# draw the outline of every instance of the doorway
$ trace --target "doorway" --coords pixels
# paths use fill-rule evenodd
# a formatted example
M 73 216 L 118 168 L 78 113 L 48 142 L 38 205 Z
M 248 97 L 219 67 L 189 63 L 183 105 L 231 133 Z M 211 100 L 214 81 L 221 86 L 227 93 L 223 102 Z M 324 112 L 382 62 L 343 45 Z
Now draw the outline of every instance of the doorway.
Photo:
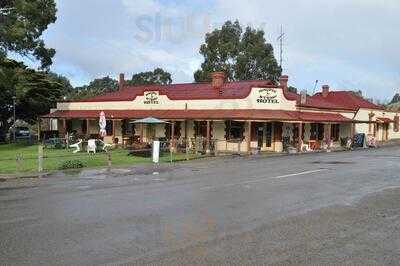
M 270 122 L 254 122 L 252 128 L 252 132 L 255 132 L 252 134 L 253 138 L 252 136 L 253 141 L 257 141 L 257 148 L 260 150 L 268 150 L 272 149 L 272 145 L 273 141 L 272 142 L 273 134 L 272 123 Z
M 258 149 L 261 149 L 263 147 L 264 139 L 264 125 L 261 123 L 257 123 L 256 128 L 257 141 L 257 145 Z

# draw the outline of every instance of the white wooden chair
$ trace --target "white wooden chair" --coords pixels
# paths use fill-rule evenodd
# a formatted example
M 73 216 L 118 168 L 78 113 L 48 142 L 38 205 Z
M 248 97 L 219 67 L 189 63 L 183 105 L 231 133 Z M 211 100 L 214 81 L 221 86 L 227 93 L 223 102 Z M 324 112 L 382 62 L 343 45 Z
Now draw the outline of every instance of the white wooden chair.
M 89 139 L 88 142 L 87 149 L 87 153 L 94 152 L 92 153 L 96 153 L 96 140 L 94 139 Z
M 302 151 L 305 152 L 310 152 L 311 150 L 309 143 L 302 143 L 301 148 Z
M 71 148 L 75 148 L 75 150 L 73 150 L 73 152 L 74 154 L 79 152 L 81 150 L 80 148 L 81 142 L 82 144 L 82 139 L 79 139 L 77 143 L 76 143 L 68 146 Z

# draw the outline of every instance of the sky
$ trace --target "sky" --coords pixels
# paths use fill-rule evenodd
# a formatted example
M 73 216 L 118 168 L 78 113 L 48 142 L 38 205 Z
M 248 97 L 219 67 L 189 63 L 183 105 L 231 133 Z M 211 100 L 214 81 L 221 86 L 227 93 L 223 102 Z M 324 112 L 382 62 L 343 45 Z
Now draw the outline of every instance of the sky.
M 317 91 L 324 83 L 329 85 L 334 89 L 362 90 L 365 96 L 382 100 L 389 100 L 400 87 L 400 35 L 398 31 L 400 27 L 400 1 L 396 0 L 284 0 L 276 1 L 254 0 L 125 0 L 56 0 L 58 10 L 56 23 L 50 25 L 43 35 L 46 45 L 57 50 L 51 70 L 68 77 L 74 86 L 82 85 L 97 77 L 110 76 L 116 78 L 120 72 L 129 77 L 134 73 L 152 70 L 156 67 L 162 67 L 172 74 L 174 83 L 193 82 L 193 72 L 199 68 L 202 61 L 199 48 L 204 41 L 204 35 L 227 20 L 239 20 L 243 27 L 248 25 L 265 31 L 267 40 L 274 46 L 276 58 L 279 56 L 278 36 L 282 25 L 285 33 L 283 49 L 283 73 L 289 75 L 290 85 L 313 92 L 315 81 L 319 81 Z

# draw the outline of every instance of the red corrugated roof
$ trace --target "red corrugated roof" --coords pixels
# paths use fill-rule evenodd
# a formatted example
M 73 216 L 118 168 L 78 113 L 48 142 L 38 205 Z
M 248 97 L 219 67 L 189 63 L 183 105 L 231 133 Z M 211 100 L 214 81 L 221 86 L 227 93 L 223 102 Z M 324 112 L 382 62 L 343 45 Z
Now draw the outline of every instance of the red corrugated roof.
M 276 87 L 276 84 L 267 80 L 252 80 L 248 81 L 244 81 L 226 82 L 222 87 L 221 91 L 212 87 L 211 83 L 193 83 L 179 84 L 161 85 L 155 84 L 151 85 L 129 86 L 125 86 L 122 90 L 80 100 L 80 102 L 91 102 L 114 101 L 133 101 L 138 95 L 143 95 L 145 91 L 158 91 L 162 95 L 167 95 L 172 100 L 184 100 L 207 99 L 238 99 L 247 97 L 250 93 L 252 87 Z
M 325 122 L 349 122 L 354 121 L 339 114 L 327 113 L 302 112 L 294 111 L 272 110 L 263 110 L 251 109 L 242 110 L 236 109 L 234 110 L 104 110 L 107 118 L 124 119 L 137 119 L 151 116 L 162 119 L 212 119 L 216 120 L 220 119 L 247 120 L 245 119 L 260 120 L 289 121 Z M 42 117 L 49 118 L 79 118 L 83 119 L 88 118 L 99 118 L 99 111 L 95 110 L 75 110 L 61 111 L 59 110 Z
M 334 113 L 330 113 L 310 112 L 299 112 L 300 121 L 304 121 L 313 122 L 313 121 L 318 122 L 350 122 L 354 120 L 347 118 L 340 114 Z
M 330 91 L 326 98 L 322 97 L 322 93 L 317 93 L 313 96 L 311 98 L 315 100 L 319 100 L 328 102 L 338 106 L 342 108 L 356 111 L 360 108 L 371 109 L 376 109 L 383 110 L 384 108 L 368 101 L 365 99 L 359 96 L 355 93 L 351 91 Z
M 296 100 L 298 106 L 312 108 L 331 109 L 339 109 L 343 110 L 344 108 L 341 106 L 328 101 L 324 99 L 316 98 L 307 95 L 305 104 L 301 104 L 301 96 L 298 94 L 290 92 L 287 92 L 286 95 L 287 98 L 292 100 Z

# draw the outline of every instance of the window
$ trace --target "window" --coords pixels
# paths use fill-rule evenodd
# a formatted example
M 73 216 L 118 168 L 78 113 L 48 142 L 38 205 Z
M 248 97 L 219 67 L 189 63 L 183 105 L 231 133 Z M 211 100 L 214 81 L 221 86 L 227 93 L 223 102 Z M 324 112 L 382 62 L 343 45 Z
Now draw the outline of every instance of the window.
M 311 124 L 310 135 L 310 140 L 316 140 L 317 138 L 317 133 L 318 135 L 317 128 L 317 124 L 313 123 Z
M 244 122 L 233 121 L 229 120 L 230 121 L 226 121 L 226 139 L 229 140 L 238 140 L 238 139 L 242 140 L 243 138 L 244 126 Z
M 112 136 L 113 134 L 113 121 L 111 120 L 106 120 L 106 130 L 107 136 Z
M 311 125 L 310 136 L 310 140 L 323 140 L 324 138 L 324 125 L 322 124 L 312 123 Z
M 171 124 L 165 124 L 165 136 L 167 139 L 171 139 L 171 135 L 172 123 L 174 123 L 174 138 L 179 139 L 181 135 L 181 122 L 179 121 L 174 121 L 176 122 L 171 122 Z
M 71 120 L 66 120 L 66 131 L 69 133 L 73 131 L 73 121 Z
M 81 121 L 82 125 L 81 123 L 81 128 L 82 134 L 87 134 L 88 129 L 87 124 L 87 120 L 83 120 Z
M 194 121 L 194 127 L 195 137 L 202 137 L 206 138 L 207 136 L 207 121 Z M 212 137 L 212 121 L 210 121 L 210 137 Z
M 331 126 L 331 139 L 334 141 L 338 141 L 340 136 L 340 124 L 334 124 L 332 125 Z

